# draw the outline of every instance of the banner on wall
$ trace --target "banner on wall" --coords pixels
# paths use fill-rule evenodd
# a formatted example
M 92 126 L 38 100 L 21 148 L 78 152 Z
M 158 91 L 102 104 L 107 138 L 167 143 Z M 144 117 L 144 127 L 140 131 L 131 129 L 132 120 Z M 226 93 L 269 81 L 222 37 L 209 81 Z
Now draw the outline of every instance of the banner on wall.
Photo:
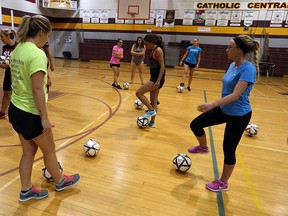
M 248 27 L 252 25 L 254 16 L 254 11 L 247 11 L 245 12 L 244 21 L 244 26 Z
M 188 9 L 184 10 L 183 23 L 183 25 L 192 25 L 193 23 L 194 15 L 194 11 L 192 10 L 186 10 Z
M 164 14 L 164 10 L 157 10 L 156 13 L 156 28 L 160 27 L 161 29 L 163 26 Z
M 231 16 L 230 26 L 240 26 L 241 24 L 242 15 L 242 11 L 232 11 Z
M 194 24 L 197 25 L 204 25 L 205 21 L 205 10 L 196 10 L 195 15 Z
M 217 22 L 217 26 L 228 26 L 228 23 L 230 19 L 231 13 L 231 11 L 225 10 L 221 10 L 223 11 L 218 11 Z
M 71 10 L 77 10 L 77 1 L 67 0 L 43 0 L 43 7 L 46 8 L 60 9 Z
M 205 12 L 206 20 L 205 25 L 208 26 L 214 26 L 216 25 L 217 11 L 215 10 L 208 10 L 206 11 Z
M 153 25 L 154 24 L 155 14 L 155 10 L 150 10 L 150 19 L 149 20 L 145 20 L 145 24 L 149 24 Z
M 286 18 L 284 27 L 288 27 L 288 11 L 286 14 Z
M 270 25 L 270 27 L 282 27 L 282 25 L 284 17 L 284 11 L 273 11 L 271 20 Z
M 165 20 L 164 23 L 164 27 L 174 27 L 175 19 L 175 10 L 166 10 Z

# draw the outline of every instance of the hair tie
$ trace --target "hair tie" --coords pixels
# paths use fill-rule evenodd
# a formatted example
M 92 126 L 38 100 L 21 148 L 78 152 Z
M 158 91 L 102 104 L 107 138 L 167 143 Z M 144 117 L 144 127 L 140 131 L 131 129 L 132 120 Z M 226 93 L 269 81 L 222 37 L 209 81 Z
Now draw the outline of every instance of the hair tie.
M 244 54 L 248 53 L 248 50 L 246 46 L 243 42 L 239 37 L 234 37 L 233 39 L 238 47 L 242 50 Z

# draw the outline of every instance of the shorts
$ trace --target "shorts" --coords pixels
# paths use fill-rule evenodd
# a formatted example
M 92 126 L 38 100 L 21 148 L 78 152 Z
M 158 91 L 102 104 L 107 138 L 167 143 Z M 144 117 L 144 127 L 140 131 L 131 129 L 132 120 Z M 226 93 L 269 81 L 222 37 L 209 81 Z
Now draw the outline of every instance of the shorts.
M 5 70 L 5 73 L 3 83 L 3 90 L 6 91 L 10 91 L 12 90 L 11 85 L 12 85 L 11 78 L 11 74 L 10 70 Z
M 192 69 L 196 67 L 196 64 L 192 64 L 186 61 L 183 63 L 188 66 L 189 66 L 190 69 Z
M 158 73 L 159 69 L 150 69 L 150 76 L 151 76 L 149 80 L 150 81 L 152 81 L 154 83 L 157 81 L 159 73 L 159 71 Z M 165 70 L 164 73 L 160 81 L 159 88 L 159 89 L 162 88 L 165 82 Z
M 115 67 L 119 68 L 120 66 L 120 64 L 111 64 L 110 62 L 110 68 Z
M 23 136 L 25 140 L 30 140 L 37 137 L 42 134 L 43 130 L 43 128 L 40 115 L 35 115 L 31 113 L 26 112 L 18 108 L 11 102 L 8 110 L 9 120 L 9 121 L 12 125 L 15 131 Z

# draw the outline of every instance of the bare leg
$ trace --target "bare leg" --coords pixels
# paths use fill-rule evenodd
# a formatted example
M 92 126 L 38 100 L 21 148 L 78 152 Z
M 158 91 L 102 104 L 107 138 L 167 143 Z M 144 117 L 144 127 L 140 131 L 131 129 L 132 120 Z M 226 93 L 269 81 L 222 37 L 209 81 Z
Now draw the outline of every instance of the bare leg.
M 4 113 L 5 113 L 5 112 L 8 107 L 10 103 L 12 91 L 5 91 L 4 89 L 4 92 L 2 100 L 1 112 Z
M 155 87 L 153 82 L 152 81 L 148 81 L 145 83 L 136 91 L 136 95 L 140 100 L 149 110 L 153 110 L 154 109 L 152 105 L 150 103 L 146 96 L 144 94 L 148 92 L 152 91 L 157 87 Z M 157 101 L 155 102 L 157 103 Z M 155 105 L 157 106 L 157 104 Z
M 22 135 L 18 134 L 18 136 L 22 146 L 22 152 L 23 150 L 22 156 L 20 161 L 19 170 L 20 177 L 21 183 L 21 190 L 26 191 L 30 189 L 32 185 L 31 183 L 31 179 L 33 163 L 35 155 L 37 151 L 38 147 L 34 142 L 25 140 Z
M 48 130 L 32 140 L 41 150 L 43 152 L 44 160 L 45 165 L 48 171 L 55 180 L 56 183 L 61 183 L 63 176 L 60 171 L 59 168 L 58 164 L 58 160 L 56 156 L 55 147 L 55 143 L 53 137 L 52 130 L 50 129 Z
M 135 74 L 136 64 L 132 62 L 131 63 L 131 77 L 130 84 L 132 84 L 134 80 Z
M 144 83 L 143 74 L 142 70 L 143 68 L 143 64 L 141 63 L 142 64 L 138 65 L 139 76 L 141 81 L 141 85 L 145 84 Z
M 114 75 L 114 79 L 113 80 L 115 85 L 120 85 L 118 83 L 118 79 L 120 72 L 119 68 L 115 67 L 112 67 L 113 75 Z
M 193 76 L 195 69 L 190 69 L 188 83 L 189 88 L 192 82 Z
M 223 181 L 227 182 L 232 174 L 232 173 L 234 169 L 235 165 L 230 165 L 224 164 L 223 168 L 223 172 L 220 179 Z
M 157 112 L 158 108 L 157 104 L 158 100 L 158 97 L 160 89 L 156 89 L 150 92 L 150 97 L 151 103 L 156 112 Z M 151 122 L 155 122 L 156 115 L 155 115 L 151 117 Z
M 182 83 L 184 83 L 185 85 L 186 77 L 188 74 L 188 72 L 189 66 L 184 64 L 184 72 L 182 78 Z
M 196 137 L 198 141 L 200 146 L 204 148 L 205 147 L 207 147 L 207 143 L 206 134 L 202 135 L 204 136 Z

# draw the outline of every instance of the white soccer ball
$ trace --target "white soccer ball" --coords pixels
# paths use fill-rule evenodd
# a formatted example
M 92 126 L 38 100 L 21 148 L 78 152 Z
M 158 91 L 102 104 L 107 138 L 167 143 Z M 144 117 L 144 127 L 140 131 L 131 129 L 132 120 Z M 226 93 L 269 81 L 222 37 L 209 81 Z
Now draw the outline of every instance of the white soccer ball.
M 149 122 L 148 118 L 142 117 L 144 116 L 139 116 L 136 121 L 137 124 L 139 128 L 142 128 L 140 129 L 147 127 L 147 126 Z
M 181 172 L 185 172 L 189 170 L 191 166 L 192 161 L 191 160 L 188 155 L 180 153 L 178 154 L 174 157 L 172 161 L 174 166 L 176 170 L 176 171 Z
M 245 130 L 246 132 L 249 136 L 253 136 L 258 134 L 259 128 L 256 124 L 248 124 Z
M 53 182 L 55 181 L 54 179 L 48 171 L 46 167 L 45 168 L 45 164 L 42 169 L 42 174 L 44 178 L 46 178 L 47 181 Z M 61 163 L 59 161 L 58 163 L 59 169 L 62 175 L 63 171 L 63 168 Z
M 84 143 L 83 148 L 85 155 L 89 157 L 94 157 L 98 154 L 100 150 L 100 145 L 98 141 L 97 143 L 97 141 L 93 139 L 90 139 Z
M 184 89 L 184 86 L 179 85 L 177 88 L 177 92 L 180 93 L 182 93 Z
M 130 86 L 131 85 L 127 82 L 123 83 L 123 88 L 124 90 L 128 90 Z
M 134 105 L 136 109 L 141 109 L 143 106 L 143 102 L 142 104 L 141 100 L 137 99 L 134 101 Z

